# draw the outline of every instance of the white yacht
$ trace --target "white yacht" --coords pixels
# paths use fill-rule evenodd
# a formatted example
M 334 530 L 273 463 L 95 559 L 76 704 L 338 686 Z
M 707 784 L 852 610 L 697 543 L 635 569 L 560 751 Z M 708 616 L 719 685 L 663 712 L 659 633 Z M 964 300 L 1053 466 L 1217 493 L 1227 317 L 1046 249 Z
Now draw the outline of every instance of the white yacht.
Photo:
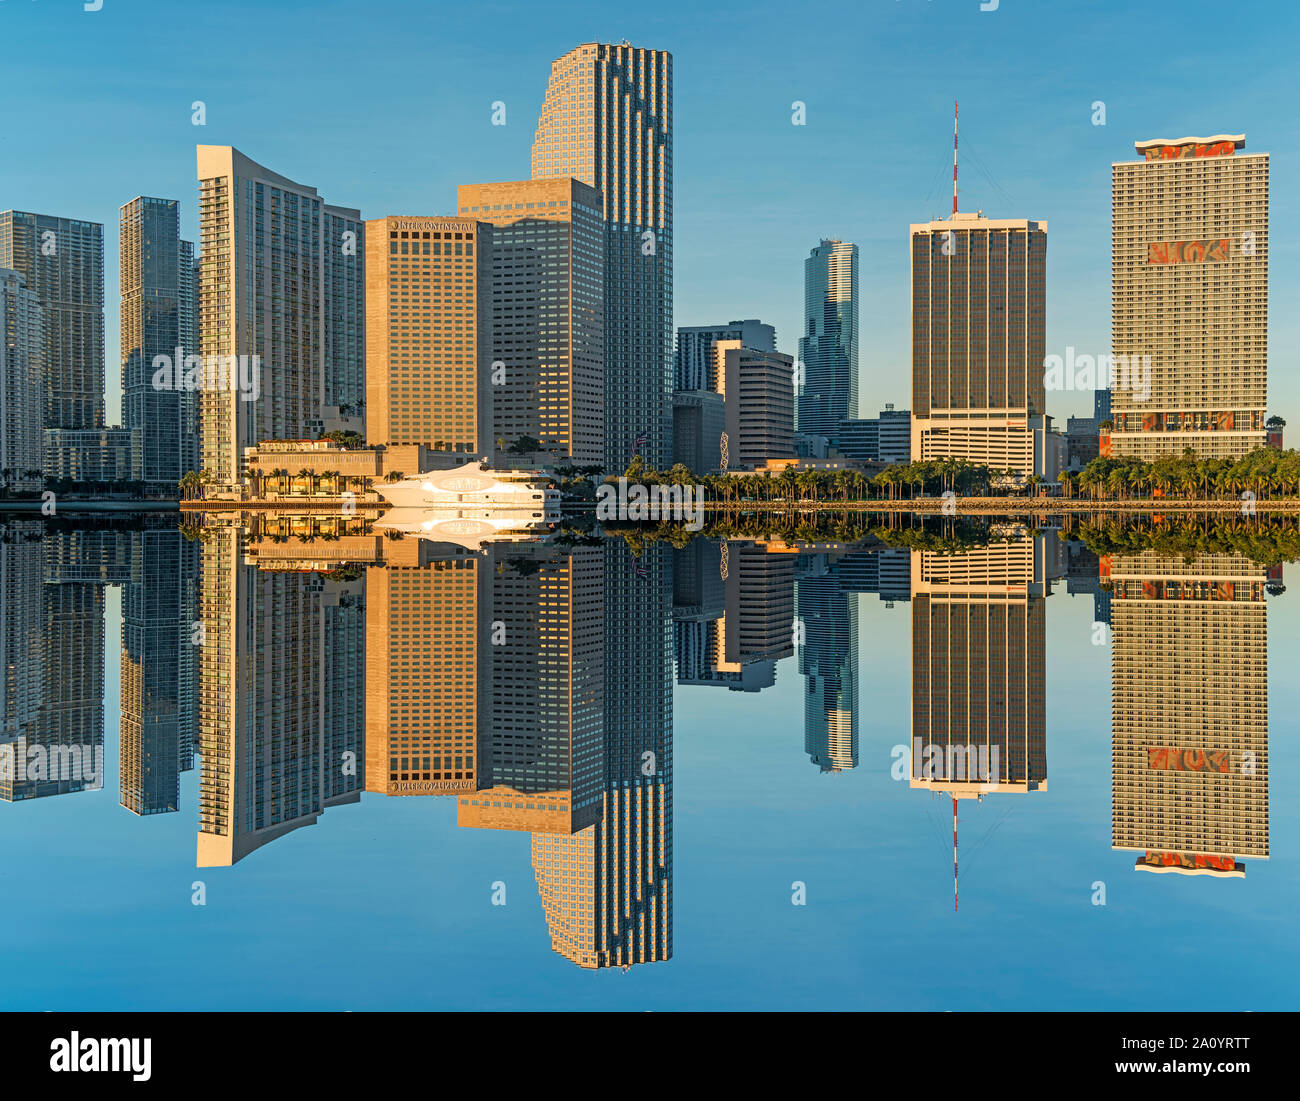
M 394 482 L 380 482 L 375 485 L 376 491 L 395 508 L 428 510 L 440 514 L 441 520 L 457 516 L 481 516 L 487 512 L 498 510 L 534 514 L 533 519 L 547 521 L 559 518 L 560 494 L 540 471 L 492 470 L 486 461 L 449 469 L 435 470 Z

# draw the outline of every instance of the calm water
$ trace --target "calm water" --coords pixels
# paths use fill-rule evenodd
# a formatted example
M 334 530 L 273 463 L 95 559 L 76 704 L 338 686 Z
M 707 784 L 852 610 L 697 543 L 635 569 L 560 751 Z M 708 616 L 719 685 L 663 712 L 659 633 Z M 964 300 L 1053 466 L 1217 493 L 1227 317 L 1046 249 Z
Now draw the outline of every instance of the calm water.
M 1106 545 L 1006 525 L 960 539 L 960 553 L 938 553 L 911 537 L 849 544 L 696 538 L 681 548 L 608 536 L 493 544 L 481 550 L 365 529 L 209 521 L 199 540 L 180 534 L 175 516 L 57 523 L 0 518 L 0 643 L 4 649 L 3 895 L 11 921 L 0 951 L 4 1009 L 463 1008 L 1294 1009 L 1298 746 L 1300 618 L 1284 572 L 1240 553 L 1243 540 L 1206 540 L 1192 557 L 1147 548 L 1116 525 Z

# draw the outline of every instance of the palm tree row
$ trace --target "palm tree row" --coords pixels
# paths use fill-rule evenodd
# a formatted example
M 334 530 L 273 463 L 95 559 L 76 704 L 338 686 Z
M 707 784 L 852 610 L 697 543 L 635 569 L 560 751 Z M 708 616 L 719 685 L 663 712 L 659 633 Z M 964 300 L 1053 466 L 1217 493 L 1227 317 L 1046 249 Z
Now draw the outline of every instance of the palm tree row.
M 1180 456 L 1166 456 L 1149 463 L 1135 458 L 1098 457 L 1077 473 L 1063 473 L 1060 477 L 1068 496 L 1086 496 L 1095 500 L 1174 497 L 1186 499 L 1215 499 L 1236 498 L 1248 491 L 1260 499 L 1300 495 L 1300 451 L 1260 448 L 1234 460 L 1200 458 L 1189 448 Z

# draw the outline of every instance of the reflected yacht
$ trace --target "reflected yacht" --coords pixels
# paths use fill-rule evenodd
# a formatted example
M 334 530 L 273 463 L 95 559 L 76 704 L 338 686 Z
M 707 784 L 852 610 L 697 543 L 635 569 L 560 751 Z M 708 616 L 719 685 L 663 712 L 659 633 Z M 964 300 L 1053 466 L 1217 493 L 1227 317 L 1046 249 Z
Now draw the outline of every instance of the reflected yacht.
M 440 513 L 477 514 L 503 509 L 533 514 L 540 520 L 559 519 L 560 492 L 551 486 L 549 479 L 543 472 L 520 470 L 492 470 L 486 461 L 454 468 L 431 471 L 390 483 L 379 483 L 375 490 L 395 508 L 428 510 Z

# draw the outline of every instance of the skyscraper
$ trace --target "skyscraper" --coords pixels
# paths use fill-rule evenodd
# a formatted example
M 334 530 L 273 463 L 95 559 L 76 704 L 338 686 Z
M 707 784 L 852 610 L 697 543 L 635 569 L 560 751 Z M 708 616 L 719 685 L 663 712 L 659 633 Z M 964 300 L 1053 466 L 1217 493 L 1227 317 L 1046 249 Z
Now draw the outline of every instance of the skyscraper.
M 634 47 L 625 41 L 617 46 L 586 42 L 554 61 L 532 148 L 532 178 L 573 177 L 601 193 L 605 226 L 604 298 L 605 302 L 605 466 L 622 472 L 635 452 L 662 470 L 671 455 L 673 369 L 673 261 L 672 56 L 668 52 Z
M 951 219 L 910 226 L 912 303 L 912 461 L 956 458 L 1027 476 L 1056 477 L 1047 416 L 1044 379 L 1047 223 L 1022 219 L 987 219 L 980 213 L 954 213 Z
M 300 185 L 257 164 L 230 146 L 197 146 L 197 170 L 200 187 L 200 263 L 201 345 L 208 377 L 200 399 L 203 468 L 213 473 L 217 489 L 236 487 L 240 479 L 244 448 L 266 440 L 310 438 L 333 426 L 340 412 L 333 402 L 351 396 L 360 401 L 358 366 L 364 353 L 364 226 L 358 210 L 327 206 L 312 187 Z M 232 378 L 232 357 L 240 357 L 236 378 Z
M 105 425 L 104 249 L 102 224 L 11 210 L 0 212 L 0 267 L 18 271 L 42 308 L 45 356 L 45 390 L 43 428 L 99 428 Z
M 36 491 L 42 486 L 43 440 L 42 425 L 45 412 L 45 352 L 42 310 L 36 294 L 29 289 L 23 276 L 12 269 L 0 268 L 0 472 L 0 479 L 7 488 L 24 491 Z
M 1235 458 L 1265 445 L 1269 238 L 1269 154 L 1238 154 L 1245 145 L 1244 134 L 1140 141 L 1134 145 L 1141 160 L 1113 164 L 1112 351 L 1115 358 L 1126 357 L 1127 373 L 1117 363 L 1111 392 L 1112 454 L 1149 460 L 1190 447 L 1205 458 Z
M 599 192 L 573 178 L 550 178 L 463 186 L 458 189 L 459 213 L 491 224 L 490 316 L 490 439 L 495 462 L 503 464 L 520 455 L 551 464 L 602 465 L 605 455 L 605 237 Z M 521 447 L 520 440 L 537 440 L 536 451 Z
M 181 476 L 197 467 L 197 442 L 193 433 L 198 394 L 183 387 L 184 357 L 198 354 L 199 348 L 185 341 L 194 339 L 193 297 L 193 245 L 179 238 L 179 204 L 174 200 L 138 196 L 120 208 L 120 329 L 124 427 L 139 435 L 134 447 L 139 466 L 133 476 L 148 486 L 174 491 Z M 167 387 L 154 386 L 155 358 L 181 358 L 166 375 Z
M 802 386 L 798 395 L 796 429 L 803 436 L 825 437 L 833 446 L 838 444 L 841 421 L 857 415 L 858 383 L 858 246 L 838 239 L 823 239 L 804 262 L 804 332 L 799 341 L 799 359 L 803 368 Z
M 367 221 L 366 366 L 366 437 L 371 445 L 421 445 L 439 451 L 477 453 L 489 447 L 490 395 L 490 228 L 473 219 L 390 217 Z

